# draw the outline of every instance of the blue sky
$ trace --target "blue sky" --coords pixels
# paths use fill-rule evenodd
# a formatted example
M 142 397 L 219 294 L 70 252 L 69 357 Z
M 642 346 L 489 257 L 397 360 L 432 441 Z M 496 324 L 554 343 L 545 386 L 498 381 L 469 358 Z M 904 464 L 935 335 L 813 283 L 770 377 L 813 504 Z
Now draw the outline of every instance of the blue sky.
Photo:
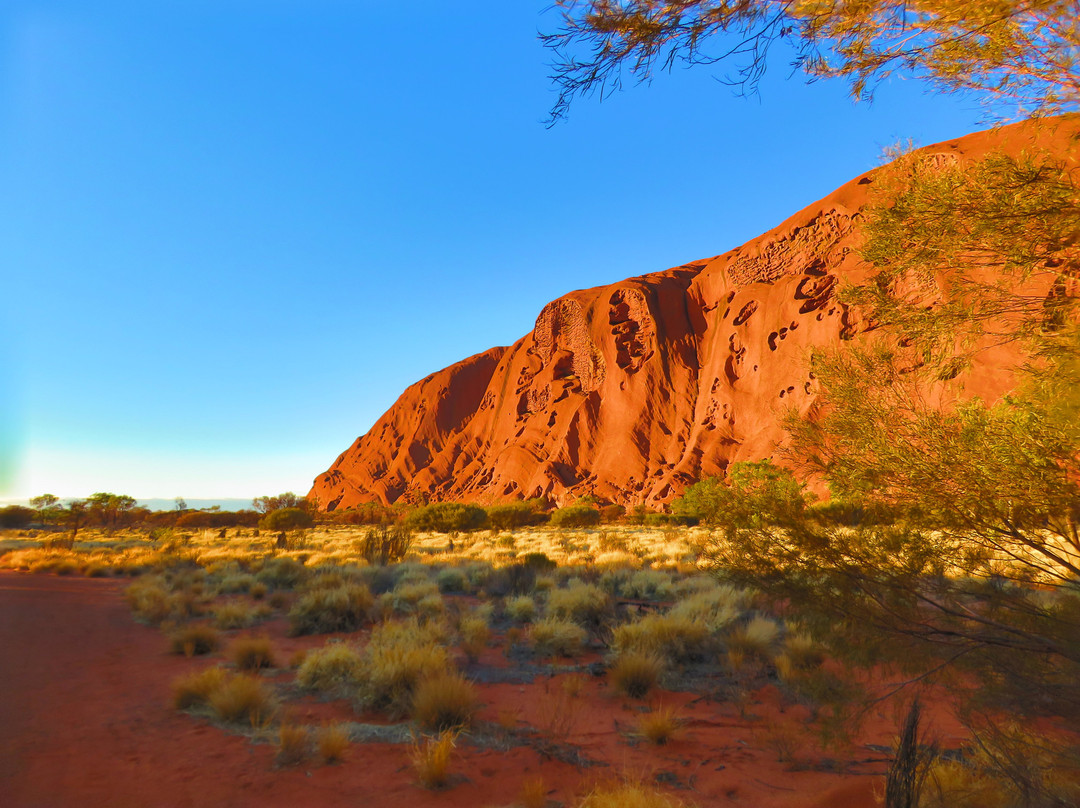
M 877 162 L 882 149 L 904 138 L 924 145 L 982 128 L 975 103 L 925 94 L 919 83 L 894 80 L 880 88 L 873 105 L 853 104 L 843 83 L 806 84 L 778 59 L 757 98 L 738 99 L 707 70 L 677 71 L 603 101 L 579 100 L 565 123 L 544 127 L 554 97 L 537 31 L 553 27 L 547 0 L 460 4 L 437 0 L 391 3 L 368 0 L 178 0 L 82 2 L 7 0 L 0 9 L 0 254 L 6 297 L 0 321 L 0 497 L 18 498 L 48 491 L 68 498 L 105 490 L 145 497 L 247 497 L 289 490 L 300 492 L 387 409 L 407 385 L 457 360 L 524 335 L 546 302 L 568 292 L 718 254 L 757 235 Z

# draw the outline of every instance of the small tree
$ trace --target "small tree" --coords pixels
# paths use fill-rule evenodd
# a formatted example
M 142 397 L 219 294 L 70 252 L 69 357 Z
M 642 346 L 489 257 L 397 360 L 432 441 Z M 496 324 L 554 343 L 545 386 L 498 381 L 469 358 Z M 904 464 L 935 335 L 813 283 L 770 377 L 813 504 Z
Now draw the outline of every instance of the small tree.
M 676 516 L 696 518 L 702 525 L 726 528 L 743 528 L 766 525 L 781 519 L 797 518 L 802 514 L 806 503 L 804 488 L 789 470 L 772 464 L 769 459 L 756 462 L 741 462 L 733 464 L 729 470 L 727 484 L 714 476 L 688 487 L 682 496 L 672 502 L 672 511 Z
M 43 523 L 47 525 L 58 520 L 62 509 L 59 506 L 59 498 L 51 494 L 44 494 L 30 499 L 30 504 L 37 512 L 38 519 Z

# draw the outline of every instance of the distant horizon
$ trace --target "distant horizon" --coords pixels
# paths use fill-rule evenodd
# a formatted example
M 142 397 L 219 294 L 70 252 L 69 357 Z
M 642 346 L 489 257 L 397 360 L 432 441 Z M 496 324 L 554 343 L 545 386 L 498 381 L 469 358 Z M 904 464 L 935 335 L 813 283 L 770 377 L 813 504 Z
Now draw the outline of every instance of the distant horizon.
M 184 497 L 188 510 L 203 510 L 217 506 L 224 510 L 232 511 L 246 509 L 251 510 L 254 498 L 192 498 Z M 147 508 L 154 511 L 166 511 L 175 509 L 175 498 L 164 498 L 160 497 L 142 498 L 136 497 L 136 506 Z M 30 507 L 29 498 L 0 498 L 0 506 L 7 506 L 16 505 Z M 66 504 L 71 501 L 86 499 L 89 495 L 78 497 L 56 495 L 62 504 Z M 112 491 L 111 493 L 126 495 L 124 491 Z M 274 492 L 278 494 L 285 492 Z M 245 507 L 234 507 L 238 505 Z

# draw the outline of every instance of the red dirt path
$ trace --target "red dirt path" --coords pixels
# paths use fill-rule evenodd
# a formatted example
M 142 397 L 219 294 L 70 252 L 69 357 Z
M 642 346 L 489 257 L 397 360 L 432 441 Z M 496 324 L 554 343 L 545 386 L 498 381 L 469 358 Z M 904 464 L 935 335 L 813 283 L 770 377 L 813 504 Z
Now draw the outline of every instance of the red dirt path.
M 618 728 L 633 720 L 634 706 L 612 695 L 601 680 L 589 680 L 574 712 L 573 742 L 591 756 L 612 765 L 584 770 L 540 757 L 533 749 L 519 747 L 503 753 L 461 743 L 453 770 L 460 773 L 457 785 L 437 794 L 415 786 L 405 747 L 386 744 L 355 744 L 343 765 L 274 769 L 274 750 L 175 710 L 169 704 L 170 683 L 181 673 L 215 663 L 169 655 L 162 632 L 134 623 L 122 596 L 123 581 L 0 573 L 0 807 L 19 808 L 26 806 L 140 806 L 327 806 L 476 808 L 513 805 L 524 779 L 541 776 L 551 789 L 549 796 L 570 805 L 583 786 L 627 771 L 645 778 L 663 769 L 693 781 L 693 789 L 676 792 L 692 805 L 713 806 L 872 808 L 878 777 L 802 770 L 779 764 L 753 728 L 737 718 L 731 705 L 715 702 L 691 704 L 693 694 L 660 694 L 691 720 L 682 740 L 661 748 L 630 744 Z M 483 720 L 514 712 L 533 726 L 543 726 L 546 692 L 558 683 L 541 676 L 534 685 L 482 687 Z M 768 688 L 756 695 L 753 711 L 771 722 L 801 724 L 798 710 L 781 708 Z M 301 720 L 315 723 L 344 706 L 306 701 L 289 708 Z M 281 649 L 290 643 L 272 626 L 271 635 Z

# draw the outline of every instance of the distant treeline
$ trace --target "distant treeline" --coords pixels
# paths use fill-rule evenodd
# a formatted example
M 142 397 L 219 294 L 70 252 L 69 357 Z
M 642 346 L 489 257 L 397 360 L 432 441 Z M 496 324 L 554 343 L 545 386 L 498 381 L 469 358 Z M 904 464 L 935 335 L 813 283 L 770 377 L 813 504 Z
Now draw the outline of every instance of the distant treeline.
M 257 528 L 278 531 L 305 529 L 317 524 L 360 525 L 397 525 L 414 531 L 454 533 L 485 529 L 508 530 L 545 524 L 561 528 L 584 528 L 605 524 L 623 524 L 655 527 L 704 525 L 711 527 L 773 519 L 776 515 L 804 515 L 812 520 L 834 524 L 889 523 L 897 516 L 886 507 L 836 501 L 810 504 L 804 488 L 788 471 L 765 462 L 734 464 L 727 479 L 709 478 L 688 487 L 683 495 L 670 502 L 671 513 L 655 511 L 641 504 L 630 509 L 586 496 L 567 506 L 555 508 L 544 498 L 485 505 L 450 502 L 387 505 L 369 502 L 331 513 L 320 513 L 314 503 L 291 492 L 253 499 L 251 509 L 228 511 L 217 508 L 189 509 L 180 497 L 172 510 L 151 510 L 137 506 L 134 497 L 103 492 L 81 500 L 63 502 L 49 493 L 31 500 L 31 507 L 13 505 L 0 509 L 0 528 L 23 529 L 30 527 L 77 532 L 86 526 L 109 530 L 170 528 L 185 529 Z

